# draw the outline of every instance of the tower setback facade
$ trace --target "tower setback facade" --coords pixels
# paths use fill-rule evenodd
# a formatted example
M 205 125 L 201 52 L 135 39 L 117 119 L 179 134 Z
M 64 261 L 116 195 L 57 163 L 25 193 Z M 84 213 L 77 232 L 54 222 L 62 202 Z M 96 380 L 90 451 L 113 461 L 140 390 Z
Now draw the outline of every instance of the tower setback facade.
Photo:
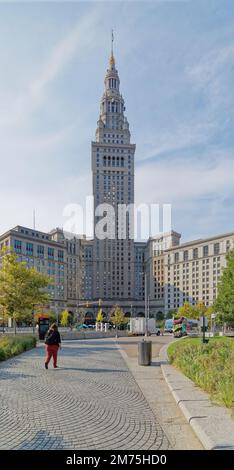
M 94 208 L 94 248 L 93 253 L 94 283 L 94 298 L 100 298 L 105 302 L 120 302 L 133 301 L 134 295 L 134 267 L 135 263 L 134 254 L 134 241 L 130 233 L 130 214 L 126 215 L 125 221 L 126 225 L 124 230 L 124 225 L 119 216 L 120 205 L 134 204 L 134 163 L 135 145 L 130 143 L 130 134 L 128 121 L 124 113 L 125 109 L 124 100 L 119 90 L 120 82 L 115 64 L 115 60 L 112 52 L 110 57 L 108 69 L 105 78 L 105 90 L 101 99 L 99 119 L 97 123 L 96 140 L 92 144 L 92 165 Z M 112 208 L 110 217 L 106 217 L 107 225 L 103 227 L 101 238 L 98 232 L 99 222 L 108 212 L 108 207 Z

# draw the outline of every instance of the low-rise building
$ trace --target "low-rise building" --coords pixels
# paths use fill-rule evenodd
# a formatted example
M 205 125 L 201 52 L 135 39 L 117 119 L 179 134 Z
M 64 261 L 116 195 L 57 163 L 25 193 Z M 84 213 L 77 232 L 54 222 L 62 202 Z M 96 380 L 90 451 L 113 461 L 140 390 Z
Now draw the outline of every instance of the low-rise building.
M 149 304 L 149 316 L 156 317 L 157 313 L 164 313 L 164 256 L 165 250 L 179 245 L 181 235 L 175 231 L 171 231 L 154 237 L 150 237 L 145 247 L 145 266 L 146 280 L 145 278 L 147 295 Z
M 217 297 L 218 282 L 226 265 L 226 256 L 229 251 L 234 248 L 234 232 L 180 244 L 180 234 L 174 231 L 152 237 L 146 242 L 134 242 L 135 261 L 134 266 L 134 299 L 114 301 L 106 298 L 102 303 L 104 313 L 108 315 L 114 303 L 118 303 L 127 316 L 144 316 L 146 296 L 149 306 L 149 317 L 155 317 L 160 312 L 166 314 L 170 311 L 176 310 L 186 302 L 194 305 L 199 302 L 203 302 L 207 306 L 212 305 Z M 84 235 L 80 236 L 66 233 L 62 229 L 57 228 L 47 233 L 21 226 L 17 226 L 0 236 L 0 248 L 10 249 L 16 253 L 19 261 L 25 261 L 29 267 L 35 267 L 37 271 L 48 275 L 52 280 L 48 287 L 48 291 L 51 299 L 49 303 L 50 309 L 58 313 L 66 308 L 74 314 L 78 313 L 80 306 L 84 307 L 87 318 L 95 319 L 100 303 L 94 299 L 94 280 L 95 274 L 93 252 L 93 240 L 88 240 Z
M 234 232 L 225 234 L 181 244 L 180 246 L 170 248 L 165 251 L 164 258 L 164 291 L 165 313 L 171 310 L 177 309 L 186 302 L 194 305 L 199 302 L 203 302 L 207 306 L 212 305 L 217 297 L 218 285 L 223 270 L 226 266 L 226 256 L 229 251 L 234 248 Z
M 66 307 L 67 303 L 67 250 L 64 241 L 54 241 L 50 234 L 36 230 L 21 226 L 17 226 L 0 236 L 0 250 L 4 248 L 14 251 L 17 255 L 19 261 L 23 261 L 30 267 L 34 267 L 37 271 L 45 274 L 51 278 L 52 282 L 48 286 L 48 290 L 51 299 L 50 303 L 50 307 L 52 310 L 61 311 Z

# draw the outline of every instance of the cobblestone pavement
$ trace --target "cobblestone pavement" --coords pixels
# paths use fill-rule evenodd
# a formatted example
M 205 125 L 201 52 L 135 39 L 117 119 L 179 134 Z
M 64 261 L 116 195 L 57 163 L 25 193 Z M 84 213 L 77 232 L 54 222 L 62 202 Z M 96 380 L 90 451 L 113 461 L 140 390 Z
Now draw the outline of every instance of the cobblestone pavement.
M 2 363 L 0 367 L 0 401 L 1 405 L 0 422 L 0 449 L 110 449 L 114 450 L 167 449 L 171 447 L 168 439 L 127 367 L 120 353 L 112 340 L 98 340 L 74 341 L 63 343 L 63 348 L 59 356 L 60 369 L 53 369 L 51 363 L 48 370 L 44 370 L 44 350 L 42 346 Z

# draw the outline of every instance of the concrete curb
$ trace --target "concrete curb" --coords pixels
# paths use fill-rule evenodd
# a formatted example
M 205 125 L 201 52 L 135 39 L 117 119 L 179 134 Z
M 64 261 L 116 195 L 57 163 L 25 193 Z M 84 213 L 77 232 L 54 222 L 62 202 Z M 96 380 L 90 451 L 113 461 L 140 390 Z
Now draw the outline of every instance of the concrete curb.
M 75 340 L 96 339 L 115 338 L 116 334 L 114 331 L 110 332 L 111 331 L 105 332 L 98 332 L 94 331 L 88 332 L 74 331 L 70 331 L 68 332 L 62 332 L 60 333 L 62 341 L 63 340 Z M 125 331 L 121 331 L 117 333 L 119 337 L 127 337 L 128 335 Z
M 165 380 L 177 404 L 180 408 L 195 433 L 206 450 L 234 450 L 234 421 L 231 417 L 231 411 L 224 407 L 214 405 L 210 400 L 208 394 L 204 392 L 189 379 L 168 363 L 167 349 L 170 345 L 165 345 L 160 351 L 161 368 Z

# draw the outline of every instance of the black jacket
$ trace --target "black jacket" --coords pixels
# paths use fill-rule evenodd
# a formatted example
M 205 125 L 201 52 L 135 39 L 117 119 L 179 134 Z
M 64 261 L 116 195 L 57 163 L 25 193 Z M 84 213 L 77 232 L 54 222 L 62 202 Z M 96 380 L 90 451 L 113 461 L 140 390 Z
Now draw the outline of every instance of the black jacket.
M 59 345 L 61 342 L 60 333 L 57 331 L 49 331 L 46 336 L 45 339 L 45 344 L 50 345 Z

